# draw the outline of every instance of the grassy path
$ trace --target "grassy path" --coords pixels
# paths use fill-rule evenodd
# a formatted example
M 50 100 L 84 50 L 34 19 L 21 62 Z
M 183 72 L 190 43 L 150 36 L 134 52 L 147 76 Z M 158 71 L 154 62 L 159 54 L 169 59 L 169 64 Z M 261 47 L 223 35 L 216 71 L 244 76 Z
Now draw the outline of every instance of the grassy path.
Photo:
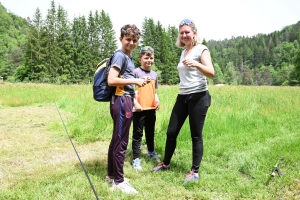
M 60 170 L 57 168 L 64 166 L 60 164 L 72 165 L 80 163 L 65 131 L 55 105 L 45 105 L 41 106 L 36 106 L 16 107 L 2 108 L 0 111 L 0 187 L 4 188 L 18 184 L 17 183 L 33 176 L 41 176 L 49 170 Z M 102 142 L 97 142 L 79 146 L 72 140 L 80 157 L 83 162 L 90 160 L 96 160 L 100 157 L 104 157 L 107 152 L 107 145 Z M 61 131 L 57 132 L 50 131 L 49 127 L 54 124 L 57 124 L 57 126 L 61 126 Z M 65 117 L 69 114 L 60 111 L 65 122 L 67 125 Z

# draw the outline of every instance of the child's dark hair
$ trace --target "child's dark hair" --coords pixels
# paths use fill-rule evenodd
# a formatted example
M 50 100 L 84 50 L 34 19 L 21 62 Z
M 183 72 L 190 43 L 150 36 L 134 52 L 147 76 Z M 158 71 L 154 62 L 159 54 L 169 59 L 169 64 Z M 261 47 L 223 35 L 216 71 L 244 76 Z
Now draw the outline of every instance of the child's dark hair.
M 121 29 L 121 37 L 128 36 L 132 36 L 136 38 L 140 38 L 140 34 L 141 34 L 139 29 L 135 26 L 137 25 L 131 24 L 126 24 L 128 25 L 124 25 Z
M 153 48 L 149 46 L 146 46 L 141 48 L 139 57 L 140 59 L 143 55 L 150 56 L 153 54 L 154 54 L 154 49 Z

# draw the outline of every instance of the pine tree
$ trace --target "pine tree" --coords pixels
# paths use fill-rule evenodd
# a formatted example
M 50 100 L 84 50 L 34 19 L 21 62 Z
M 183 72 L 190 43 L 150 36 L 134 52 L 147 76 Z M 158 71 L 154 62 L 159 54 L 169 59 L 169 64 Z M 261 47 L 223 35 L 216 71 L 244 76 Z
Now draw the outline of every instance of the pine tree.
M 91 57 L 89 50 L 89 45 L 88 41 L 89 33 L 87 27 L 86 17 L 85 16 L 81 16 L 80 18 L 79 16 L 80 32 L 81 40 L 79 43 L 78 49 L 79 49 L 78 53 L 79 57 L 78 56 L 79 62 L 79 72 L 82 81 L 89 79 L 90 75 L 91 76 L 89 68 L 89 61 Z
M 41 12 L 40 12 L 39 8 L 37 8 L 32 20 L 29 20 L 28 23 L 30 24 L 28 34 L 27 49 L 25 53 L 25 69 L 27 73 L 26 76 L 31 81 L 39 81 L 41 82 L 48 81 L 47 76 L 45 65 L 46 63 L 45 57 L 46 59 L 46 33 L 44 25 L 44 21 L 43 21 Z M 24 77 L 18 77 L 22 81 L 26 78 Z
M 300 48 L 296 54 L 294 61 L 294 63 L 295 67 L 293 72 L 291 73 L 295 75 L 292 75 L 292 84 L 295 85 L 296 85 L 300 83 Z
M 263 83 L 263 81 L 261 77 L 261 73 L 259 69 L 260 68 L 254 68 L 253 77 L 253 84 L 256 85 L 262 85 Z
M 47 59 L 46 57 L 47 62 L 46 64 L 48 76 L 52 77 L 51 78 L 52 83 L 53 82 L 57 75 L 57 71 L 59 64 L 58 53 L 57 48 L 56 37 L 57 33 L 56 12 L 55 2 L 52 0 L 50 9 L 49 9 L 46 17 L 46 21 L 47 41 Z
M 215 74 L 213 78 L 213 83 L 216 84 L 223 84 L 224 82 L 224 77 L 223 73 L 221 69 L 217 63 L 214 64 Z
M 57 55 L 57 60 L 58 66 L 56 70 L 57 72 L 57 76 L 59 76 L 59 82 L 63 83 L 67 83 L 70 82 L 71 73 L 70 72 L 70 68 L 72 68 L 72 62 L 70 62 L 71 58 L 71 49 L 72 41 L 70 33 L 70 26 L 69 22 L 67 18 L 67 12 L 60 6 L 58 7 L 57 16 L 57 30 L 56 43 L 57 45 L 56 49 Z
M 117 48 L 117 42 L 115 38 L 115 32 L 113 28 L 113 25 L 110 18 L 108 14 L 103 11 L 105 10 L 101 10 L 100 14 L 100 18 L 96 20 L 98 35 L 100 43 L 100 55 L 103 56 L 101 59 L 109 57 Z
M 230 63 L 227 63 L 225 72 L 224 73 L 224 77 L 226 84 L 233 85 L 237 85 L 237 75 L 236 75 L 237 73 L 233 64 L 233 62 L 228 62 Z

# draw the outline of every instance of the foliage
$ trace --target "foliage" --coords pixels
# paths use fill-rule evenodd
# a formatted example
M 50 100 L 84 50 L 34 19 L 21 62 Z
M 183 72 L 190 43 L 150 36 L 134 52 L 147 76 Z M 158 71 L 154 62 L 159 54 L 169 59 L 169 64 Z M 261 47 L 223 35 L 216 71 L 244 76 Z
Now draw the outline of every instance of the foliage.
M 16 69 L 23 61 L 23 56 L 25 49 L 26 37 L 26 33 L 28 29 L 28 24 L 27 26 L 26 20 L 12 13 L 8 13 L 5 7 L 0 3 L 0 77 L 3 77 L 5 81 L 8 77 L 13 75 Z
M 14 80 L 21 81 L 28 80 L 32 82 L 69 83 L 90 83 L 93 79 L 95 67 L 99 61 L 111 55 L 117 48 L 116 37 L 110 17 L 104 10 L 92 12 L 87 16 L 78 16 L 69 21 L 67 13 L 61 5 L 56 6 L 55 1 L 51 0 L 45 20 L 37 7 L 32 19 L 28 18 L 27 21 L 7 11 L 0 3 L 0 74 L 5 80 L 10 76 L 14 76 Z M 205 39 L 201 42 L 209 48 L 215 68 L 216 76 L 211 83 L 222 83 L 232 85 L 299 85 L 298 61 L 297 56 L 299 51 L 300 35 L 300 21 L 295 24 L 289 25 L 279 31 L 275 31 L 269 34 L 260 34 L 250 37 L 241 36 L 219 41 Z M 160 21 L 155 22 L 152 18 L 144 17 L 141 29 L 142 34 L 139 46 L 149 45 L 155 49 L 155 69 L 159 76 L 159 83 L 171 85 L 180 83 L 177 68 L 182 49 L 175 47 L 179 27 L 173 26 L 163 27 Z M 138 59 L 139 47 L 133 51 L 135 66 L 139 66 Z M 19 66 L 22 70 L 16 70 Z
M 232 73 L 232 67 L 230 72 L 226 72 L 228 64 L 232 65 L 235 70 L 238 77 L 237 84 L 248 85 L 286 85 L 286 83 L 294 85 L 299 84 L 291 80 L 295 75 L 294 71 L 290 71 L 287 75 L 283 76 L 282 70 L 285 70 L 286 65 L 293 68 L 295 58 L 299 49 L 300 35 L 300 21 L 293 25 L 287 26 L 280 31 L 276 31 L 269 34 L 258 34 L 252 37 L 234 37 L 220 41 L 209 40 L 207 44 L 211 52 L 214 63 L 219 65 L 224 74 Z M 274 72 L 271 77 L 269 69 L 273 68 Z M 232 84 L 229 79 L 225 80 L 226 84 Z M 258 70 L 262 67 L 267 70 Z M 262 83 L 262 79 L 267 79 Z

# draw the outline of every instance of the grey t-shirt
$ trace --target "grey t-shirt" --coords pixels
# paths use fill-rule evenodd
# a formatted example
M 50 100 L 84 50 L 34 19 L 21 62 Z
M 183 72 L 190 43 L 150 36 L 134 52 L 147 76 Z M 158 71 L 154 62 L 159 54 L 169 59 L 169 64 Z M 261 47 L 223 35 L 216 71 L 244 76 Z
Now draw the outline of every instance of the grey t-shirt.
M 197 69 L 195 67 L 191 67 L 191 68 L 185 66 L 182 62 L 182 60 L 187 59 L 192 59 L 200 63 L 201 63 L 200 58 L 204 50 L 208 50 L 208 49 L 205 45 L 199 44 L 192 49 L 192 50 L 187 57 L 184 57 L 185 52 L 186 50 L 182 51 L 181 55 L 180 60 L 177 67 L 179 74 L 180 79 L 179 88 L 179 94 L 185 95 L 188 94 L 202 92 L 207 90 L 207 80 L 205 76 Z
M 112 60 L 111 65 L 120 69 L 120 70 L 126 67 L 126 69 L 123 75 L 121 75 L 121 78 L 126 79 L 131 79 L 135 78 L 134 73 L 134 68 L 135 70 L 134 64 L 132 58 L 127 55 L 121 50 L 117 52 L 116 52 Z M 124 96 L 122 95 L 128 96 L 132 96 L 132 98 L 135 94 L 134 88 L 134 84 L 130 84 L 130 85 L 121 86 L 117 86 L 115 94 L 117 96 Z

